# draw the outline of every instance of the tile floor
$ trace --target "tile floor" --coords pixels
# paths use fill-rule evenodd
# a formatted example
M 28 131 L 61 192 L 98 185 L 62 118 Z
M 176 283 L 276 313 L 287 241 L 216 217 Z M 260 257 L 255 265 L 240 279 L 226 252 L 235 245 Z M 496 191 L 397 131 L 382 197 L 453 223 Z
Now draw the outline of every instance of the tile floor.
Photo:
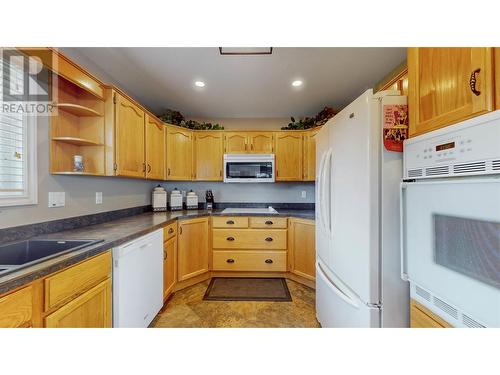
M 251 328 L 301 328 L 315 328 L 320 327 L 315 316 L 315 291 L 312 289 L 290 280 L 286 280 L 292 297 L 293 302 L 273 302 L 239 301 L 230 302 L 222 301 L 204 301 L 203 297 L 210 281 L 205 281 L 175 293 L 166 304 L 149 327 L 162 328 L 214 328 L 218 327 Z

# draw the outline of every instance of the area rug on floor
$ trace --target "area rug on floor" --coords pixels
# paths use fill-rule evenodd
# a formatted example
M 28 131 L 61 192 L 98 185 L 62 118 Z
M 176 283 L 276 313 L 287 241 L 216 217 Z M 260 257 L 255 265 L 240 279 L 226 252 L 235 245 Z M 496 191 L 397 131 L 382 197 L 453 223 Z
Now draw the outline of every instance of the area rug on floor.
M 213 301 L 262 301 L 285 302 L 291 302 L 292 300 L 285 278 L 233 278 L 213 277 L 210 283 L 203 298 L 204 300 Z

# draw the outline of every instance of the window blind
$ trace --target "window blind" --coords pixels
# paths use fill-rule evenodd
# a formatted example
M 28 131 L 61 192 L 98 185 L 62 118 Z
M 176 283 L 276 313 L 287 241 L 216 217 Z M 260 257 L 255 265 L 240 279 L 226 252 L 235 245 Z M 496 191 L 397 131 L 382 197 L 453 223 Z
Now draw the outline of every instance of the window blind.
M 26 122 L 23 115 L 19 113 L 10 113 L 3 110 L 0 113 L 0 195 L 6 195 L 13 196 L 22 195 L 26 188 L 26 165 L 25 161 L 26 133 Z M 0 102 L 8 104 L 6 100 L 13 95 L 22 94 L 23 88 L 23 72 L 19 65 L 14 62 L 4 60 L 0 58 Z M 8 69 L 9 73 L 10 79 L 3 79 L 5 69 Z

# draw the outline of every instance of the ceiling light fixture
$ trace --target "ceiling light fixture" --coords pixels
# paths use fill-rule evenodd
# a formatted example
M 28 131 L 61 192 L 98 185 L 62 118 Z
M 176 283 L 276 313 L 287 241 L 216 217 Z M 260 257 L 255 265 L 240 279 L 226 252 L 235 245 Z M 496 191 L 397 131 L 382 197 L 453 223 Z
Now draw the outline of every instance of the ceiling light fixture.
M 273 47 L 219 47 L 219 51 L 220 55 L 271 55 L 273 51 Z
M 303 81 L 301 80 L 295 80 L 292 82 L 292 86 L 297 87 L 299 87 L 303 85 Z
M 200 88 L 205 87 L 205 83 L 202 81 L 195 81 L 195 86 L 200 87 Z

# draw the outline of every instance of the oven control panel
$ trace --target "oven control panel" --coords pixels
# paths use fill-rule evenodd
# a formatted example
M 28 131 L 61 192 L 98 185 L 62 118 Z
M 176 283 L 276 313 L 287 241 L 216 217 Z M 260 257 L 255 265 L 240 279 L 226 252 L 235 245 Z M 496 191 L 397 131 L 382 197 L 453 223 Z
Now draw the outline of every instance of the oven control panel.
M 453 125 L 406 140 L 404 144 L 404 179 L 440 177 L 454 175 L 485 174 L 500 173 L 500 111 L 496 111 Z

